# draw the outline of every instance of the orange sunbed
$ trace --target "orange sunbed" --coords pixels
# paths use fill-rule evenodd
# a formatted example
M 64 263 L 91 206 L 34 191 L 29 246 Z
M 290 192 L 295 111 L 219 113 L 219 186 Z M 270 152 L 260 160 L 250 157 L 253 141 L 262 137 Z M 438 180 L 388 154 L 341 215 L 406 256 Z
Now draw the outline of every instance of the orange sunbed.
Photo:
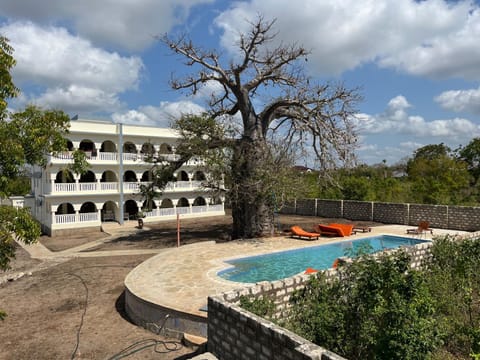
M 328 225 L 324 225 L 320 224 L 316 225 L 315 230 L 316 231 L 320 232 L 321 235 L 330 236 L 336 236 L 340 237 L 349 236 L 352 234 L 353 230 L 353 225 L 347 224 L 341 224 L 333 223 Z
M 291 229 L 292 237 L 298 237 L 299 239 L 306 238 L 310 240 L 315 238 L 317 239 L 321 236 L 319 235 L 321 234 L 317 233 L 308 232 L 304 230 L 299 226 L 292 226 Z

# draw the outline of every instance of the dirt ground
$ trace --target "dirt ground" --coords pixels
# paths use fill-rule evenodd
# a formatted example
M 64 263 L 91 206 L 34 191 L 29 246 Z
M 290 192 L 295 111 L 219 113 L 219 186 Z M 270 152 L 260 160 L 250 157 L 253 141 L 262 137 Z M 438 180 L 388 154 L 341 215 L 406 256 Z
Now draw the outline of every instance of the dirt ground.
M 27 252 L 18 246 L 17 257 L 12 263 L 12 269 L 5 273 L 0 272 L 0 277 L 22 271 L 27 274 L 17 280 L 0 283 L 0 308 L 8 314 L 5 320 L 0 322 L 0 359 L 121 359 L 189 359 L 196 349 L 183 346 L 175 339 L 169 339 L 155 334 L 131 323 L 125 314 L 123 305 L 124 277 L 136 266 L 147 259 L 150 255 L 74 258 L 67 261 L 45 262 L 30 258 Z M 176 222 L 164 222 L 155 224 L 147 224 L 135 234 L 111 239 L 101 232 L 69 238 L 41 238 L 41 242 L 54 252 L 100 238 L 107 239 L 105 243 L 87 251 L 162 248 L 176 246 Z M 224 237 L 231 225 L 231 216 L 182 221 L 181 241 L 182 245 L 200 241 L 211 241 Z M 308 230 L 317 222 L 327 223 L 331 220 L 311 217 L 281 216 L 277 219 L 280 232 L 297 223 Z

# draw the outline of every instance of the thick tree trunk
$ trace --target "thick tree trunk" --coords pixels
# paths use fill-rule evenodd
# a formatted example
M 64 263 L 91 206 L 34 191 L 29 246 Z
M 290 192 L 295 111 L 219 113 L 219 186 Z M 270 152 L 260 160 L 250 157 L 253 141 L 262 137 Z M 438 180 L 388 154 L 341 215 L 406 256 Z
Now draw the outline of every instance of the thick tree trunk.
M 272 202 L 272 194 L 269 194 L 264 188 L 261 173 L 262 165 L 266 156 L 268 156 L 268 148 L 264 139 L 253 139 L 245 137 L 239 141 L 235 151 L 232 167 L 233 182 L 231 195 L 233 224 L 232 233 L 232 238 L 250 238 L 268 236 L 273 235 L 274 229 L 274 218 Z

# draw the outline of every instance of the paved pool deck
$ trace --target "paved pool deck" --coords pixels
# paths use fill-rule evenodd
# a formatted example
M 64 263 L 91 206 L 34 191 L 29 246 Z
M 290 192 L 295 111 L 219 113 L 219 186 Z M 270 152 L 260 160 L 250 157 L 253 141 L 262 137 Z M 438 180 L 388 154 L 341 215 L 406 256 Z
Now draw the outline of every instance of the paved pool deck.
M 128 291 L 143 302 L 156 305 L 164 309 L 170 309 L 176 312 L 192 315 L 206 320 L 207 314 L 205 310 L 208 296 L 218 294 L 249 285 L 225 280 L 215 275 L 220 271 L 228 267 L 224 260 L 241 257 L 263 254 L 276 251 L 315 246 L 323 244 L 341 241 L 347 241 L 377 235 L 398 235 L 424 239 L 432 239 L 432 234 L 414 235 L 406 235 L 406 230 L 413 227 L 398 225 L 386 225 L 371 227 L 371 232 L 360 233 L 344 238 L 335 237 L 329 238 L 322 237 L 318 240 L 311 241 L 294 239 L 288 236 L 251 240 L 243 240 L 220 243 L 212 241 L 183 246 L 166 250 L 148 259 L 129 273 L 125 280 L 125 285 Z M 457 235 L 465 234 L 466 232 L 440 229 L 433 229 L 434 236 L 446 234 Z

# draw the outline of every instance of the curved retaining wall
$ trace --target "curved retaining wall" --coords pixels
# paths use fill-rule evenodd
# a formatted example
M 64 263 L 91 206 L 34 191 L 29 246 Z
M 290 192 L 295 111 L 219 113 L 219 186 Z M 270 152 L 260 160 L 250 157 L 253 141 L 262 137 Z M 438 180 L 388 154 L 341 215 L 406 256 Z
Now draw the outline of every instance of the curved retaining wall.
M 163 332 L 180 338 L 185 333 L 206 338 L 207 336 L 207 318 L 187 313 L 182 312 L 153 303 L 140 298 L 135 295 L 126 287 L 125 292 L 125 311 L 132 322 L 149 330 L 157 334 L 163 326 Z

